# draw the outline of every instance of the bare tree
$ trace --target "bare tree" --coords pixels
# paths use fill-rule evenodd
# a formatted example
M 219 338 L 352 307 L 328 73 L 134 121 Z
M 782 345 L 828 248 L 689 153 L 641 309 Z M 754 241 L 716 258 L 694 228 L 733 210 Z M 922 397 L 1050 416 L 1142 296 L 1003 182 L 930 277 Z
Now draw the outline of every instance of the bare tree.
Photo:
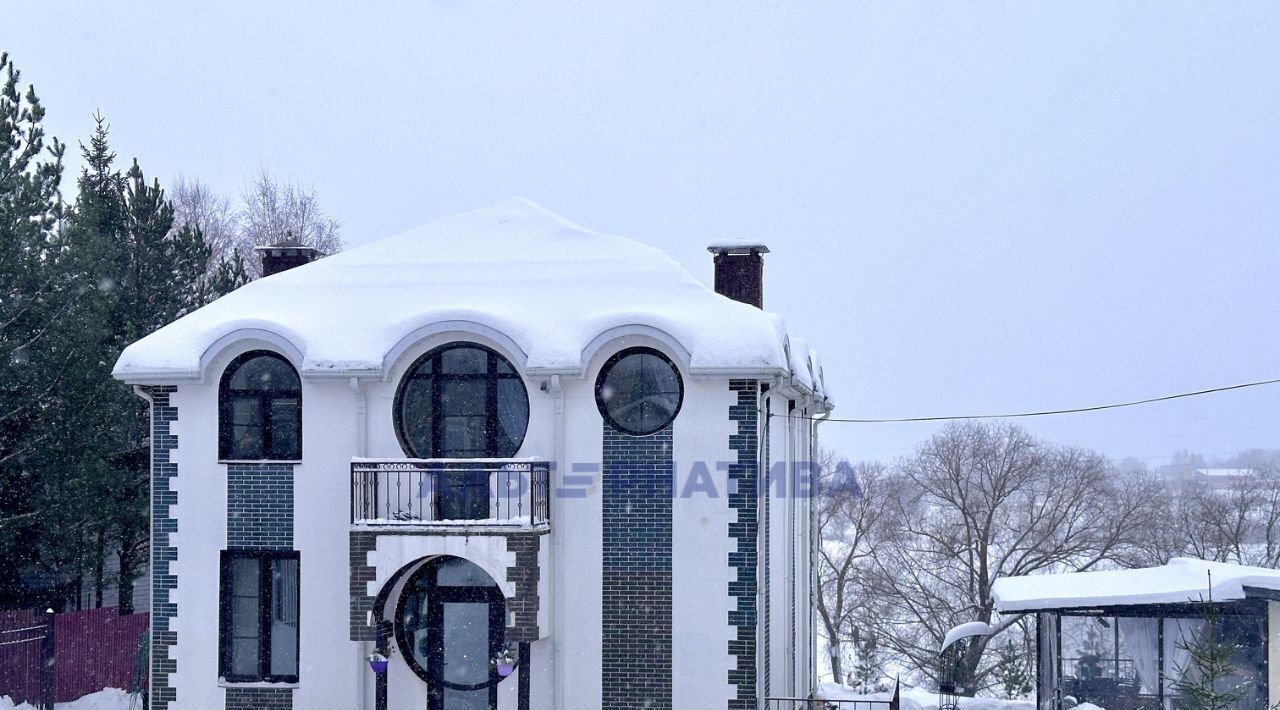
M 321 211 L 314 189 L 304 187 L 299 183 L 277 182 L 266 170 L 262 170 L 254 182 L 243 194 L 244 206 L 240 214 L 241 231 L 239 243 L 241 251 L 247 252 L 255 246 L 272 244 L 291 239 L 329 254 L 340 251 L 343 246 L 339 223 Z M 255 279 L 260 276 L 261 264 L 249 254 L 244 254 L 245 263 Z
M 1248 466 L 1238 468 L 1238 473 L 1224 478 L 1226 484 L 1214 485 L 1204 481 L 1194 480 L 1179 487 L 1170 497 L 1168 518 L 1163 533 L 1175 541 L 1176 553 L 1216 561 L 1268 567 L 1280 567 L 1280 454 L 1249 451 Z
M 208 274 L 212 275 L 224 259 L 230 258 L 240 239 L 238 218 L 228 198 L 215 192 L 205 183 L 197 178 L 189 179 L 179 175 L 168 192 L 174 209 L 173 235 L 177 233 L 184 225 L 200 231 L 211 251 Z
M 817 610 L 822 623 L 833 675 L 837 682 L 844 681 L 843 644 L 847 642 L 865 646 L 867 640 L 860 638 L 870 631 L 858 624 L 868 604 L 865 585 L 861 584 L 860 577 L 866 574 L 878 546 L 884 542 L 893 529 L 886 513 L 886 500 L 896 479 L 887 474 L 883 465 L 877 462 L 863 462 L 853 465 L 846 461 L 835 462 L 831 452 L 821 451 L 819 455 L 820 496 L 817 502 L 818 531 L 822 542 L 818 551 L 818 583 Z
M 1114 559 L 1121 567 L 1145 567 L 1162 565 L 1183 553 L 1184 543 L 1182 538 L 1176 531 L 1175 518 L 1176 502 L 1174 491 L 1168 481 L 1144 467 L 1131 466 L 1116 473 L 1115 485 L 1122 491 L 1125 499 L 1134 501 L 1142 508 L 1137 517 L 1147 523 L 1133 529 L 1128 541 L 1117 552 Z
M 970 644 L 960 664 L 957 683 L 971 693 L 984 686 L 993 667 L 983 659 L 989 639 L 1020 621 L 1018 614 L 996 617 L 992 586 L 999 577 L 1065 570 L 1085 570 L 1118 555 L 1151 512 L 1128 489 L 1117 484 L 1104 457 L 1088 450 L 1050 445 L 1011 425 L 966 423 L 949 425 L 898 466 L 905 494 L 890 497 L 890 514 L 901 530 L 874 554 L 874 573 L 867 582 L 878 604 L 873 617 L 894 652 L 936 680 L 936 654 L 946 632 L 959 622 L 980 621 L 992 624 L 992 635 Z

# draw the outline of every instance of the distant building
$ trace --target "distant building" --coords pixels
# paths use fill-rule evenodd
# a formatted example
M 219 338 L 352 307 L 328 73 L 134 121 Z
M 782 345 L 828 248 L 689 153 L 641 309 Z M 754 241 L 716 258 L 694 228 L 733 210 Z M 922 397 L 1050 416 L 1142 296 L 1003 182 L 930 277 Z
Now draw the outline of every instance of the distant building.
M 1198 468 L 1186 470 L 1182 477 L 1181 482 L 1182 486 L 1197 485 L 1209 490 L 1220 491 L 1229 490 L 1238 480 L 1252 476 L 1257 473 L 1252 469 L 1246 468 Z
M 511 200 L 315 261 L 288 244 L 262 250 L 282 271 L 250 284 L 131 345 L 117 362 L 114 375 L 152 398 L 152 708 L 426 708 L 430 710 L 631 708 L 755 710 L 766 696 L 808 696 L 815 687 L 813 596 L 815 534 L 804 466 L 815 446 L 813 421 L 831 409 L 820 363 L 778 316 L 761 310 L 764 246 L 750 243 L 715 244 L 716 292 L 662 253 L 635 241 L 587 231 L 523 200 Z M 387 671 L 375 675 L 367 658 L 377 650 L 390 655 Z

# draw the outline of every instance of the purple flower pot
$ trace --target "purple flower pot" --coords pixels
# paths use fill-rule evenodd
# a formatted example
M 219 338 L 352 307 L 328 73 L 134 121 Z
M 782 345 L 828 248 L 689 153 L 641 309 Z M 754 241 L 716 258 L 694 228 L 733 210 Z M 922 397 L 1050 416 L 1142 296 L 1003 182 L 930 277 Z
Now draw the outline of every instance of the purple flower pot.
M 496 669 L 500 677 L 507 677 L 513 673 L 515 666 L 513 663 L 498 663 Z
M 368 662 L 372 670 L 377 674 L 385 673 L 388 667 L 388 660 L 385 659 L 381 660 L 372 660 Z

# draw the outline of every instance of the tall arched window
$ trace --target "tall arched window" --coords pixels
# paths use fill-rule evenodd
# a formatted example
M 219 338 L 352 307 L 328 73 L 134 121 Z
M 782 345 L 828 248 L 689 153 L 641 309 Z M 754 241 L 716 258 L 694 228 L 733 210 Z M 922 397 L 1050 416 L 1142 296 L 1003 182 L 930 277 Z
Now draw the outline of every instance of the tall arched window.
M 397 435 L 405 452 L 411 457 L 432 458 L 511 457 L 518 451 L 525 435 L 529 417 L 528 397 L 523 381 L 510 362 L 492 349 L 472 343 L 453 343 L 435 349 L 422 356 L 411 366 L 398 387 L 394 410 Z
M 268 351 L 250 351 L 234 359 L 223 373 L 219 391 L 219 458 L 225 460 L 296 460 L 301 458 L 301 390 L 299 376 L 290 363 L 279 355 Z

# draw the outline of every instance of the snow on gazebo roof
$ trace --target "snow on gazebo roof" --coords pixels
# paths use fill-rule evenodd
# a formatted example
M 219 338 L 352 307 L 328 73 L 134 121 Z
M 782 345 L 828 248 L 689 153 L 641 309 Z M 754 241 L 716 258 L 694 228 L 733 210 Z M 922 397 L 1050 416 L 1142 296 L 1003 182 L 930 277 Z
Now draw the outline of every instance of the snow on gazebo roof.
M 662 333 L 677 345 L 693 374 L 795 374 L 799 383 L 818 385 L 811 352 L 798 352 L 789 360 L 787 332 L 781 317 L 718 295 L 663 252 L 628 238 L 601 234 L 576 225 L 527 200 L 514 198 L 486 208 L 451 216 L 251 283 L 127 346 L 114 367 L 114 377 L 128 382 L 153 383 L 201 378 L 207 360 L 229 341 L 263 333 L 284 343 L 304 375 L 384 376 L 392 358 L 409 340 L 433 329 L 459 323 L 510 340 L 527 374 L 578 374 L 602 335 L 633 332 Z
M 1056 609 L 1087 609 L 1116 606 L 1183 603 L 1206 601 L 1211 597 L 1215 601 L 1233 601 L 1245 599 L 1251 590 L 1280 592 L 1280 570 L 1213 562 L 1190 558 L 1176 558 L 1161 567 L 1008 577 L 996 580 L 992 591 L 999 612 L 1019 612 Z

